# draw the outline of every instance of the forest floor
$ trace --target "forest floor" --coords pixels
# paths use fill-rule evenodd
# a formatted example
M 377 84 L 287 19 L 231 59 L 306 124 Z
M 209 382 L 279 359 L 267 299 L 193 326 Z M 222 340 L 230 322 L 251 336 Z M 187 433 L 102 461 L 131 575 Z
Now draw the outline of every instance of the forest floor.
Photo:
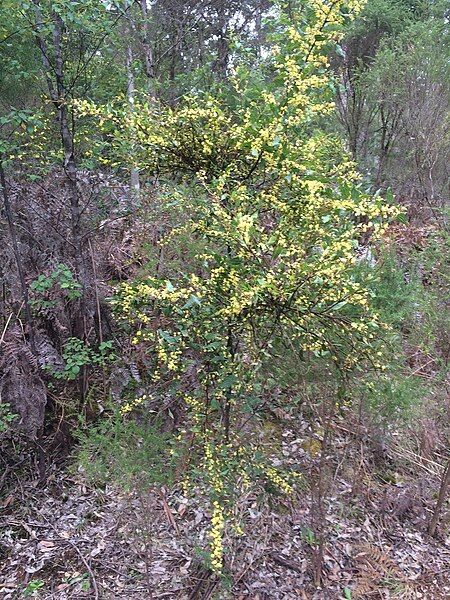
M 291 499 L 263 494 L 242 496 L 236 509 L 245 525 L 246 535 L 229 541 L 227 565 L 228 575 L 221 581 L 205 568 L 201 556 L 207 544 L 208 510 L 200 495 L 188 500 L 176 489 L 121 492 L 113 488 L 95 489 L 85 483 L 82 476 L 64 471 L 56 464 L 51 468 L 45 486 L 39 486 L 37 481 L 16 479 L 0 505 L 1 526 L 0 555 L 3 567 L 0 577 L 0 597 L 5 600 L 29 597 L 45 599 L 168 599 L 179 600 L 210 599 L 292 600 L 296 599 L 329 600 L 346 598 L 383 599 L 387 598 L 437 600 L 450 598 L 450 535 L 447 515 L 443 514 L 439 536 L 432 539 L 425 531 L 433 504 L 437 481 L 428 465 L 415 459 L 378 448 L 342 420 L 342 424 L 336 423 L 332 456 L 328 461 L 327 498 L 324 504 L 325 518 L 320 525 L 325 539 L 321 587 L 313 586 L 316 540 L 311 528 L 311 498 L 307 484 Z M 280 443 L 285 464 L 296 464 L 310 474 L 315 461 L 309 426 L 296 427 L 293 420 L 284 424 Z

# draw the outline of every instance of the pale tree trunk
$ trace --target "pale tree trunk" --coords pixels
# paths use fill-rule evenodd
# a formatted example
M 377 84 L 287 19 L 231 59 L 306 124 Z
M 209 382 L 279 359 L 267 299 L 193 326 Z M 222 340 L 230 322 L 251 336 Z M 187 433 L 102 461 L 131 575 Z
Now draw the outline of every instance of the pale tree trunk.
M 130 112 L 134 113 L 135 89 L 135 84 L 133 68 L 133 53 L 131 45 L 129 43 L 126 48 L 126 61 L 127 83 L 127 98 Z M 139 203 L 140 195 L 140 180 L 138 168 L 132 166 L 130 174 L 130 182 L 133 200 Z
M 140 0 L 140 5 L 142 17 L 141 40 L 144 57 L 145 68 L 148 84 L 148 92 L 150 99 L 155 100 L 155 91 L 154 87 L 155 75 L 154 57 L 149 34 L 149 18 L 147 0 Z
M 219 8 L 218 29 L 218 46 L 217 69 L 217 73 L 220 80 L 225 81 L 227 80 L 228 65 L 230 48 L 229 47 L 229 28 L 228 17 L 225 3 L 221 3 Z
M 262 58 L 262 42 L 263 38 L 262 33 L 262 20 L 263 10 L 262 3 L 260 3 L 257 8 L 256 13 L 255 20 L 255 24 L 257 44 L 257 52 L 258 58 Z

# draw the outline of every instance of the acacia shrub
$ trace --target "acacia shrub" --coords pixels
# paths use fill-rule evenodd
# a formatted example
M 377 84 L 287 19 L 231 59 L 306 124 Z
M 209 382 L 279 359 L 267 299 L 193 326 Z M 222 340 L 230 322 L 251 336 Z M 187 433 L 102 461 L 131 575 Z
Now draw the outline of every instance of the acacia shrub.
M 341 141 L 319 129 L 334 111 L 327 55 L 331 45 L 341 38 L 340 28 L 360 3 L 311 0 L 287 16 L 280 11 L 272 51 L 255 76 L 239 64 L 225 93 L 214 96 L 203 91 L 185 98 L 175 107 L 140 103 L 132 113 L 80 102 L 76 109 L 84 116 L 100 116 L 114 142 L 110 150 L 148 174 L 165 174 L 189 185 L 189 194 L 182 197 L 185 219 L 166 236 L 162 244 L 173 251 L 186 236 L 194 241 L 197 249 L 188 268 L 170 276 L 143 273 L 137 280 L 121 284 L 113 301 L 116 314 L 128 332 L 147 375 L 149 398 L 139 406 L 144 412 L 170 397 L 182 415 L 171 451 L 185 466 L 185 490 L 201 485 L 211 498 L 210 565 L 219 574 L 224 566 L 223 538 L 235 495 L 257 478 L 266 480 L 285 493 L 292 493 L 298 473 L 283 473 L 261 449 L 250 420 L 264 405 L 273 384 L 267 374 L 283 340 L 287 340 L 300 360 L 316 358 L 327 363 L 332 374 L 342 383 L 356 371 L 381 367 L 383 348 L 379 333 L 385 328 L 374 309 L 367 284 L 354 276 L 358 245 L 363 236 L 379 236 L 397 211 L 380 197 L 367 194 Z M 176 193 L 167 203 L 181 201 Z

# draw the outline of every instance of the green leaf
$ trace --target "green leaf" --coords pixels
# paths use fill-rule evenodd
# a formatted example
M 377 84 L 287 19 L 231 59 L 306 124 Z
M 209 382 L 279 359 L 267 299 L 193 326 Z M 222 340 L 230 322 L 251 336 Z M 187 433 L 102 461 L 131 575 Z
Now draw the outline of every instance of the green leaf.
M 158 335 L 164 340 L 168 342 L 169 344 L 173 344 L 177 343 L 178 339 L 169 333 L 169 332 L 159 329 L 158 331 Z
M 197 296 L 193 295 L 192 295 L 182 307 L 182 310 L 188 309 L 192 307 L 193 306 L 199 306 L 201 305 L 201 301 L 200 300 Z
M 237 375 L 231 374 L 227 376 L 219 383 L 218 387 L 223 390 L 224 389 L 229 389 L 233 387 L 237 382 L 238 380 L 236 376 Z
M 338 44 L 337 44 L 335 48 L 335 50 L 338 55 L 339 56 L 343 58 L 346 56 L 344 51 L 342 47 Z

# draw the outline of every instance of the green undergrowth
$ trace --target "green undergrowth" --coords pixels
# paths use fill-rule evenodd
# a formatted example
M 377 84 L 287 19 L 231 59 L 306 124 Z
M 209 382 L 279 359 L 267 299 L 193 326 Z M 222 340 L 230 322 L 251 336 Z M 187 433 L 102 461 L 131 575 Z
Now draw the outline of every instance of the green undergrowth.
M 97 423 L 79 428 L 77 434 L 79 444 L 75 464 L 82 471 L 88 482 L 99 487 L 112 483 L 127 490 L 155 485 L 170 484 L 173 479 L 175 463 L 169 452 L 171 434 L 163 432 L 159 423 L 152 424 L 145 421 L 141 414 L 140 418 L 125 418 L 118 409 L 114 409 Z
M 363 260 L 356 269 L 357 278 L 363 273 L 369 284 L 374 304 L 384 322 L 389 323 L 391 329 L 387 338 L 390 350 L 384 371 L 376 373 L 368 373 L 358 380 L 355 387 L 357 399 L 361 400 L 372 420 L 393 426 L 412 423 L 425 413 L 428 400 L 432 401 L 437 387 L 448 371 L 448 357 L 450 353 L 448 334 L 450 324 L 447 310 L 443 303 L 443 289 L 448 283 L 448 240 L 443 231 L 430 236 L 425 246 L 419 250 L 415 249 L 405 256 L 401 256 L 400 248 L 395 246 L 381 251 L 374 266 Z

